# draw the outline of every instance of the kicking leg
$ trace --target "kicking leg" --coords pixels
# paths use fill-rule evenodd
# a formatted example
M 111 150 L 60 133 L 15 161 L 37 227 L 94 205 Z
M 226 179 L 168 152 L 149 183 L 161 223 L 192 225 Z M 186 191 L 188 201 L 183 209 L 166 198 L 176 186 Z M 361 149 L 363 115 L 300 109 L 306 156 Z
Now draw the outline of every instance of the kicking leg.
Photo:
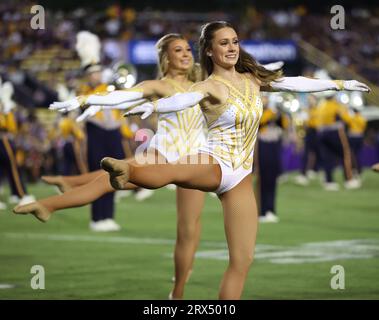
M 71 189 L 63 194 L 46 198 L 30 204 L 22 206 L 16 206 L 13 210 L 14 213 L 19 214 L 24 214 L 31 213 L 38 219 L 41 221 L 46 222 L 54 211 L 62 209 L 76 207 L 86 205 L 96 200 L 105 194 L 110 192 L 114 192 L 116 190 L 110 185 L 109 176 L 104 170 L 98 170 L 96 178 L 87 183 Z M 128 183 L 124 186 L 126 190 L 132 190 L 137 188 L 136 184 Z M 156 159 L 162 161 L 161 155 L 157 155 Z M 130 163 L 136 163 L 134 159 L 129 159 Z
M 229 264 L 222 280 L 219 295 L 219 299 L 240 299 L 249 268 L 253 260 L 254 251 L 257 232 L 257 208 L 252 186 L 252 181 L 251 174 L 244 179 L 236 187 L 220 196 L 224 212 L 224 222 L 225 230 L 229 251 Z
M 72 188 L 86 184 L 90 182 L 103 174 L 104 170 L 100 169 L 98 170 L 78 175 L 66 176 L 59 175 L 57 176 L 42 176 L 41 178 L 45 183 L 57 186 L 62 193 L 66 192 Z M 129 158 L 124 161 L 133 161 L 135 158 Z
M 40 200 L 23 206 L 16 206 L 13 210 L 14 213 L 19 214 L 26 214 L 31 213 L 38 219 L 43 222 L 46 222 L 54 211 L 58 210 L 86 205 L 92 202 L 107 193 L 115 191 L 110 184 L 108 174 L 104 172 L 99 177 L 84 185 L 71 189 L 63 194 L 49 197 Z M 129 190 L 138 188 L 136 186 L 130 183 L 126 186 Z
M 79 175 L 69 176 L 42 176 L 41 178 L 45 183 L 57 186 L 62 193 L 63 193 L 75 187 L 86 184 L 95 179 L 104 173 L 104 169 L 103 171 L 102 169 L 90 172 Z
M 127 182 L 130 182 L 142 187 L 149 189 L 154 189 L 162 187 L 168 184 L 175 184 L 180 187 L 191 189 L 196 189 L 208 192 L 216 190 L 221 181 L 221 171 L 220 167 L 210 155 L 204 154 L 197 154 L 184 157 L 175 163 L 159 164 L 152 164 L 142 165 L 134 163 L 128 163 L 122 160 L 118 160 L 111 158 L 105 158 L 100 162 L 103 169 L 109 172 L 111 185 L 116 189 L 124 189 Z

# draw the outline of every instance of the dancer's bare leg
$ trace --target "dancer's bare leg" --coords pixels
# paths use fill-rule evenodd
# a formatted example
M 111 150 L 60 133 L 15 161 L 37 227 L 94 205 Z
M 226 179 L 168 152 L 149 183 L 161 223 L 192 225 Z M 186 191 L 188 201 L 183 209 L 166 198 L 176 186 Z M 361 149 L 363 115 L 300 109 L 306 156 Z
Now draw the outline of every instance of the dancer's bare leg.
M 104 170 L 100 169 L 98 170 L 78 175 L 68 176 L 42 176 L 41 179 L 45 182 L 52 185 L 56 185 L 59 189 L 61 192 L 65 192 L 75 187 L 88 183 L 93 180 L 100 176 L 100 175 L 104 173 Z
M 57 210 L 87 205 L 105 194 L 109 192 L 113 192 L 116 190 L 109 184 L 109 174 L 103 170 L 99 170 L 96 178 L 87 183 L 69 190 L 63 194 L 42 199 L 36 202 L 21 206 L 17 206 L 12 210 L 17 214 L 23 214 L 32 213 L 38 220 L 45 222 L 49 219 L 52 213 Z M 137 186 L 131 183 L 127 183 L 125 187 L 126 190 L 132 190 L 137 188 Z M 163 163 L 162 156 L 154 153 L 155 160 Z M 128 159 L 129 162 L 137 164 L 134 159 Z
M 97 178 L 88 183 L 71 189 L 60 195 L 51 196 L 23 206 L 16 206 L 13 210 L 14 213 L 19 214 L 25 214 L 30 213 L 36 216 L 36 218 L 45 223 L 50 217 L 53 212 L 58 210 L 86 205 L 96 200 L 100 197 L 109 192 L 113 192 L 115 191 L 109 182 L 109 174 L 103 171 Z M 129 183 L 125 188 L 131 190 L 137 188 L 136 185 Z
M 98 170 L 78 175 L 66 176 L 59 175 L 57 176 L 42 176 L 41 179 L 45 182 L 52 185 L 56 185 L 62 193 L 67 191 L 72 188 L 86 184 L 90 182 L 98 177 L 104 173 L 104 170 L 100 169 Z M 126 161 L 133 161 L 135 157 L 130 157 L 132 158 L 124 159 Z
M 210 155 L 203 154 L 185 156 L 176 163 L 158 164 L 141 164 L 129 163 L 125 161 L 107 157 L 100 162 L 103 169 L 109 172 L 111 185 L 116 189 L 124 189 L 127 183 L 129 182 L 148 189 L 156 189 L 171 184 L 175 184 L 181 188 L 196 189 L 208 192 L 216 190 L 221 181 L 221 171 L 220 167 Z
M 258 220 L 257 208 L 252 185 L 252 177 L 249 175 L 239 183 L 236 187 L 220 196 L 224 212 L 224 225 L 229 251 L 229 264 L 222 280 L 219 295 L 219 299 L 240 299 L 249 268 L 253 260 L 255 244 L 257 233 Z
M 52 185 L 56 185 L 62 193 L 66 192 L 72 188 L 86 184 L 90 182 L 98 177 L 104 173 L 103 168 L 98 170 L 78 175 L 66 176 L 59 175 L 57 176 L 42 176 L 41 179 L 45 182 Z M 155 163 L 167 163 L 166 159 L 155 149 L 148 149 L 144 154 L 144 158 L 150 157 L 150 159 L 155 159 Z M 123 160 L 128 162 L 135 161 L 135 157 L 131 157 Z
M 177 235 L 174 255 L 175 267 L 175 281 L 174 288 L 172 292 L 172 298 L 177 299 L 183 299 L 184 287 L 191 272 L 195 254 L 200 238 L 201 227 L 200 220 L 200 216 L 204 205 L 205 193 L 197 190 L 187 189 L 177 187 Z

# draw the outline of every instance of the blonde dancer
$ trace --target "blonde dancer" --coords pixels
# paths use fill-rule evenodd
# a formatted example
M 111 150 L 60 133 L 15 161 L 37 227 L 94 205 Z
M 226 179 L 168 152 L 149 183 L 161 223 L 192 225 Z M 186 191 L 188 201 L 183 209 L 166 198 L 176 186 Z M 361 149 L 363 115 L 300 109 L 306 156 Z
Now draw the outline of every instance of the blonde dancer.
M 196 153 L 199 147 L 205 142 L 204 127 L 205 123 L 200 108 L 196 107 L 188 110 L 170 113 L 158 117 L 158 130 L 150 142 L 148 151 L 140 158 L 151 159 L 155 162 L 163 163 L 172 162 L 189 153 Z M 145 81 L 129 91 L 133 95 L 136 91 L 142 98 L 149 98 L 154 96 L 161 97 L 169 96 L 179 92 L 184 92 L 189 89 L 195 79 L 194 63 L 191 49 L 187 41 L 180 34 L 168 34 L 160 39 L 157 43 L 161 80 Z M 204 192 L 192 189 L 176 188 L 177 210 L 177 233 L 174 257 L 175 265 L 175 281 L 173 290 L 170 294 L 172 298 L 178 299 L 183 297 L 185 283 L 191 272 L 194 256 L 200 237 L 200 216 L 204 201 Z M 108 175 L 103 169 L 77 176 L 44 177 L 43 180 L 48 183 L 57 185 L 64 194 L 43 199 L 28 206 L 14 208 L 14 213 L 23 213 L 32 212 L 40 221 L 47 221 L 54 211 L 66 208 L 81 206 L 89 203 L 106 193 L 115 191 L 109 183 Z M 82 119 L 95 113 L 90 109 L 83 114 Z M 137 187 L 133 184 L 128 184 L 125 189 L 133 189 Z M 135 158 L 127 160 L 135 164 Z M 125 107 L 123 103 L 119 108 Z

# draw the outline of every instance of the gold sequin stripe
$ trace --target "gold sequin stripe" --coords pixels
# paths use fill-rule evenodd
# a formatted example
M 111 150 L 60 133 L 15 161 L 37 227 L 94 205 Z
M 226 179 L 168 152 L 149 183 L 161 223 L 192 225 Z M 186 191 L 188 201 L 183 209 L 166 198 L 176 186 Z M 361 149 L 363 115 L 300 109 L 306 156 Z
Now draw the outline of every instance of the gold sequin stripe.
M 245 168 L 249 166 L 249 165 L 246 166 L 245 162 L 250 158 L 257 135 L 257 132 L 253 131 L 257 129 L 257 125 L 256 125 L 250 130 L 252 131 L 248 137 L 248 139 L 244 142 L 242 146 L 242 150 L 244 153 L 243 157 L 237 161 L 234 158 L 233 163 L 233 168 L 238 169 L 241 165 Z
M 185 115 L 186 121 L 182 124 L 182 128 L 184 129 L 182 133 L 185 135 L 185 139 L 188 139 L 188 137 L 192 137 L 191 145 L 192 145 L 197 142 L 195 141 L 194 140 L 194 136 L 195 138 L 194 132 L 196 132 L 196 138 L 198 138 L 203 128 L 201 113 L 200 116 L 197 112 L 193 112 L 195 113 L 189 115 L 187 114 Z M 199 145 L 199 143 L 196 144 Z
M 172 143 L 170 142 L 166 139 L 163 140 L 168 147 L 170 148 L 174 145 L 178 153 L 180 153 L 180 150 L 184 148 L 179 143 L 179 138 L 181 138 L 180 142 L 181 141 L 184 141 L 182 137 L 179 137 L 179 134 L 181 133 L 177 132 L 182 130 L 180 130 L 175 128 L 171 128 L 167 126 L 163 125 L 162 128 L 164 129 L 166 134 L 171 138 L 172 142 Z M 174 131 L 176 131 L 175 134 L 174 136 Z
M 230 95 L 234 96 L 234 98 L 239 98 L 243 101 L 247 100 L 246 99 L 246 91 L 244 94 L 234 86 L 227 80 L 215 75 L 213 75 L 212 78 L 222 83 L 228 87 L 230 89 L 229 92 Z M 248 81 L 248 79 L 245 79 L 245 87 L 246 89 L 246 84 Z
M 187 113 L 185 115 L 186 120 L 184 124 L 182 124 L 186 127 L 186 131 L 188 131 L 192 129 L 198 128 L 199 127 L 199 123 L 198 119 L 200 118 L 201 120 L 200 115 L 199 115 L 193 110 L 195 112 L 191 112 L 191 114 Z
M 245 160 L 249 157 L 252 149 L 252 146 L 256 137 L 257 132 L 254 132 L 254 130 L 257 130 L 259 124 L 257 122 L 254 126 L 250 125 L 250 129 L 248 139 L 242 143 L 236 143 L 236 141 L 240 141 L 241 131 L 239 131 L 239 134 L 229 132 L 225 132 L 220 131 L 224 137 L 220 137 L 219 139 L 213 139 L 214 142 L 220 141 L 221 142 L 225 142 L 226 139 L 232 142 L 232 144 L 230 152 L 229 157 L 225 153 L 222 149 L 220 150 L 224 158 L 232 158 L 232 162 L 233 168 L 237 168 L 241 166 Z M 242 150 L 247 152 L 242 160 L 243 161 L 236 161 L 235 156 L 231 156 L 237 151 L 240 152 L 240 147 Z M 225 139 L 225 135 L 229 137 Z M 250 121 L 251 125 L 253 123 Z
M 247 79 L 246 78 L 245 85 L 245 101 L 246 105 L 247 105 L 251 104 L 249 103 L 249 99 L 251 95 L 250 96 L 250 91 L 251 85 Z
M 250 149 L 245 157 L 245 159 L 243 161 L 243 165 L 244 169 L 249 169 L 253 162 L 254 158 L 253 154 L 252 154 L 254 150 L 254 146 L 257 138 L 257 133 L 259 132 L 256 132 L 252 140 L 252 146 L 251 144 Z
M 252 151 L 253 145 L 255 143 L 257 135 L 257 131 L 259 124 L 258 117 L 260 116 L 256 115 L 253 120 L 249 117 L 245 119 L 243 128 L 249 128 L 245 136 L 249 138 L 241 143 L 241 138 L 243 139 L 244 135 L 241 134 L 242 127 L 239 124 L 237 129 L 235 130 L 239 130 L 239 134 L 234 132 L 231 132 L 230 129 L 224 129 L 220 127 L 213 128 L 220 131 L 220 141 L 225 140 L 225 137 L 221 137 L 221 135 L 228 136 L 228 140 L 232 141 L 233 145 L 232 146 L 229 154 L 225 151 L 221 149 L 219 154 L 221 158 L 226 159 L 231 159 L 232 165 L 234 169 L 238 168 L 242 165 L 247 166 L 243 164 L 245 160 L 249 158 Z M 247 152 L 241 161 L 236 161 L 234 154 L 238 148 L 239 145 L 241 148 Z M 215 143 L 219 140 L 213 139 Z M 240 143 L 236 143 L 237 140 Z M 252 124 L 255 122 L 254 126 Z
M 17 170 L 15 157 L 12 149 L 7 138 L 6 137 L 2 137 L 2 140 L 6 151 L 10 161 L 12 174 L 16 185 L 16 188 L 19 194 L 19 196 L 23 197 L 25 194 L 25 192 L 22 186 L 20 179 L 20 177 Z
M 259 124 L 259 114 L 258 107 L 255 106 L 257 99 L 257 95 L 253 95 L 253 101 L 249 101 L 249 98 L 251 98 L 248 79 L 245 80 L 245 95 L 242 95 L 239 90 L 238 90 L 227 81 L 217 76 L 214 76 L 214 79 L 219 81 L 224 84 L 230 89 L 229 93 L 233 98 L 241 100 L 245 102 L 247 109 L 241 107 L 237 101 L 233 101 L 229 95 L 228 99 L 231 103 L 237 107 L 238 111 L 236 115 L 235 126 L 237 131 L 241 132 L 242 126 L 251 125 L 255 119 L 256 125 L 254 126 L 255 130 Z M 240 145 L 247 146 L 251 151 L 250 145 L 257 136 L 252 134 L 247 143 L 243 141 L 244 136 L 240 134 L 234 137 L 230 140 L 238 140 L 237 146 Z M 236 163 L 235 158 L 229 154 L 228 158 L 232 160 L 233 168 L 236 168 Z M 220 151 L 222 158 L 225 158 L 225 151 L 221 149 Z M 242 113 L 242 117 L 247 116 L 247 118 L 244 122 L 240 117 Z M 231 153 L 235 152 L 236 146 L 233 145 L 232 148 Z M 237 166 L 237 168 L 243 164 L 241 161 Z M 249 155 L 245 155 L 244 160 L 248 158 L 250 154 Z M 251 109 L 253 109 L 255 114 L 251 113 Z M 253 119 L 248 116 L 253 114 Z M 220 127 L 220 131 L 223 131 Z
M 165 121 L 166 122 L 173 127 L 176 128 L 178 127 L 177 123 L 175 122 L 171 119 L 167 117 L 161 117 L 159 120 L 159 122 Z
M 238 109 L 238 111 L 236 115 L 236 131 L 237 129 L 240 133 L 241 132 L 246 131 L 246 128 L 250 129 L 253 123 L 258 117 L 257 111 L 256 113 L 253 107 L 256 102 L 256 98 L 254 99 L 253 97 L 253 101 L 246 101 L 246 104 L 247 108 L 243 108 L 239 105 L 235 105 Z M 241 145 L 245 145 L 246 140 L 244 139 L 249 138 L 249 135 L 245 132 L 245 134 L 239 134 L 239 139 L 238 144 Z
M 182 131 L 179 124 L 168 118 L 162 118 L 162 120 L 165 120 L 171 127 L 167 125 L 162 125 L 162 127 L 171 138 L 174 143 L 168 143 L 167 139 L 164 140 L 166 144 L 168 144 L 170 148 L 171 146 L 175 145 L 176 149 L 179 154 L 180 146 L 178 143 L 179 139 L 179 136 L 182 140 L 180 141 L 183 141 L 183 136 L 181 131 Z M 180 112 L 176 114 L 179 123 L 180 120 Z M 176 135 L 175 137 L 173 132 L 175 130 Z
M 163 144 L 165 145 L 161 146 L 165 148 L 165 150 L 171 149 L 174 146 L 177 151 L 179 152 L 180 145 L 179 144 L 179 138 L 178 136 L 173 134 L 172 130 L 168 127 L 164 125 L 162 127 L 166 132 L 167 135 L 171 138 L 172 142 L 169 142 L 167 138 L 164 137 L 163 140 Z
M 231 142 L 235 143 L 236 138 L 233 134 L 230 129 L 225 129 L 221 127 L 217 127 L 214 129 L 220 132 L 220 134 L 219 135 L 215 135 L 216 139 L 212 136 L 212 144 L 216 144 L 211 146 L 215 154 L 220 157 L 220 159 L 224 160 L 228 162 L 231 162 L 233 167 L 233 158 L 231 154 L 231 150 L 226 151 L 222 149 L 220 145 L 216 142 L 221 142 L 224 146 L 228 146 L 226 142 L 226 140 L 233 141 Z

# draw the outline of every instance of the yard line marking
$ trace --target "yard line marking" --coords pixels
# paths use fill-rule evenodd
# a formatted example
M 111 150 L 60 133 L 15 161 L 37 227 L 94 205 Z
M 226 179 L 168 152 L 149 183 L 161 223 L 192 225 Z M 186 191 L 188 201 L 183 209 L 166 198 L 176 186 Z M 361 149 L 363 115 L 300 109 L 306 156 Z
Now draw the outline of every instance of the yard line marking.
M 79 235 L 57 234 L 46 234 L 24 233 L 15 233 L 9 232 L 1 235 L 7 238 L 17 239 L 40 240 L 62 241 L 83 242 L 111 243 L 125 244 L 156 245 L 174 245 L 176 241 L 172 239 L 154 238 L 138 238 L 134 237 L 112 236 L 103 236 Z M 226 242 L 205 241 L 200 243 L 201 246 L 216 248 L 227 248 Z
M 11 289 L 16 287 L 16 285 L 12 284 L 0 283 L 0 289 Z
M 379 239 L 355 239 L 353 240 L 343 240 L 305 243 L 292 246 L 260 246 L 258 243 L 255 258 L 255 259 L 264 261 L 275 264 L 297 264 L 323 262 L 339 260 L 364 259 L 379 258 Z M 229 260 L 228 250 L 203 250 L 196 253 L 197 258 L 220 260 Z
M 354 239 L 350 240 L 342 240 L 302 243 L 291 246 L 263 244 L 257 244 L 255 251 L 255 259 L 277 264 L 297 264 L 323 262 L 348 259 L 367 259 L 379 257 L 379 239 Z M 41 240 L 58 241 L 85 242 L 120 244 L 147 245 L 166 245 L 173 246 L 176 240 L 159 238 L 143 238 L 116 236 L 52 234 L 18 233 L 8 232 L 0 235 L 6 238 L 11 239 Z M 225 260 L 229 260 L 229 254 L 227 249 L 226 242 L 208 241 L 200 242 L 201 247 L 213 249 L 214 250 L 198 250 L 196 257 L 202 259 Z M 164 255 L 171 258 L 173 253 L 168 253 Z

